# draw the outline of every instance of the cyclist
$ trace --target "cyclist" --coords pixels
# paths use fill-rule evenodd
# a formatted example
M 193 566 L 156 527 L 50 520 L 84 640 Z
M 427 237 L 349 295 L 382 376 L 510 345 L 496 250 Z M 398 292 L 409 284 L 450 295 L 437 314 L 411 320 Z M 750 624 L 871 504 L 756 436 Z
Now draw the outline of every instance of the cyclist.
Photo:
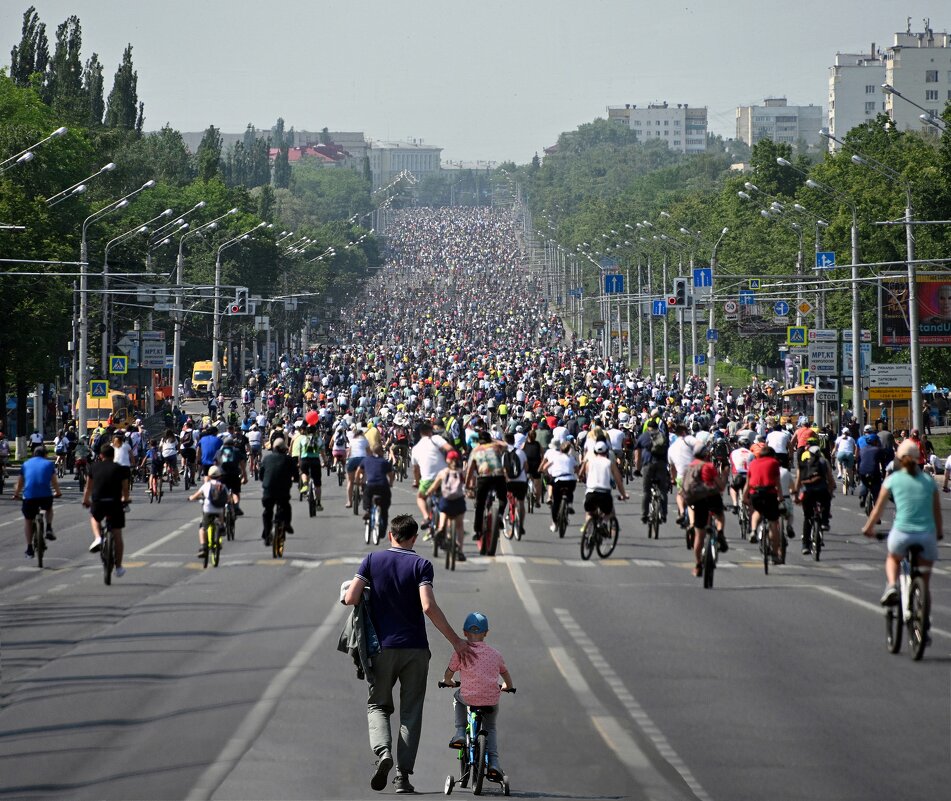
M 54 440 L 55 467 L 58 472 L 61 465 L 65 468 L 67 459 L 69 443 L 65 430 L 61 429 L 58 433 Z
M 671 480 L 675 482 L 677 488 L 676 501 L 678 512 L 677 525 L 685 526 L 689 512 L 682 491 L 682 481 L 686 470 L 694 458 L 693 450 L 695 443 L 693 438 L 688 435 L 688 428 L 684 423 L 678 423 L 675 428 L 676 437 L 669 447 L 668 452 L 668 460 Z
M 159 484 L 164 462 L 161 453 L 161 449 L 157 440 L 153 439 L 149 441 L 149 446 L 142 458 L 139 467 L 147 470 L 149 481 L 149 490 L 154 497 L 157 497 L 159 493 Z
M 832 454 L 836 461 L 838 478 L 842 479 L 847 474 L 854 494 L 855 479 L 856 442 L 852 437 L 848 428 L 843 428 L 840 435 L 835 441 Z
M 815 506 L 817 502 L 821 505 L 822 530 L 828 530 L 830 514 L 831 498 L 835 488 L 835 480 L 831 467 L 822 454 L 818 437 L 812 437 L 807 443 L 809 448 L 801 455 L 793 491 L 796 502 L 802 503 L 804 516 L 802 534 L 802 551 L 804 555 L 811 553 L 812 546 L 809 532 Z
M 658 422 L 655 418 L 650 418 L 646 424 L 646 430 L 638 437 L 634 454 L 635 473 L 643 475 L 642 522 L 645 526 L 648 522 L 652 487 L 657 487 L 661 496 L 661 522 L 666 524 L 669 486 L 669 471 L 667 467 L 669 447 L 668 437 L 660 430 Z
M 129 478 L 127 470 L 115 462 L 115 451 L 112 445 L 105 444 L 100 449 L 99 460 L 90 465 L 90 478 L 86 485 L 82 502 L 83 506 L 90 509 L 92 531 L 94 538 L 89 550 L 93 554 L 102 549 L 101 522 L 104 518 L 108 518 L 114 536 L 115 552 L 115 575 L 121 578 L 126 572 L 122 566 L 123 552 L 124 548 L 122 534 L 125 522 L 124 505 L 129 503 Z
M 461 468 L 462 460 L 459 452 L 453 448 L 446 456 L 447 467 L 439 472 L 426 493 L 427 498 L 438 491 L 440 495 L 439 506 L 440 518 L 437 528 L 456 538 L 456 561 L 467 561 L 463 552 L 464 544 L 464 515 L 466 511 L 464 474 Z
M 719 549 L 725 553 L 728 549 L 728 544 L 724 534 L 724 513 L 722 493 L 726 485 L 726 476 L 717 470 L 711 459 L 711 448 L 708 442 L 704 440 L 696 443 L 694 447 L 694 458 L 684 475 L 684 489 L 685 501 L 693 508 L 693 525 L 694 529 L 693 546 L 695 561 L 694 576 L 702 575 L 702 553 L 704 533 L 711 516 L 716 527 Z M 694 474 L 700 490 L 698 494 L 694 495 L 695 490 L 691 483 L 691 478 Z
M 584 505 L 586 523 L 598 509 L 605 518 L 615 517 L 612 490 L 612 479 L 619 492 L 621 500 L 625 500 L 629 497 L 623 488 L 623 481 L 615 461 L 608 458 L 608 443 L 598 439 L 589 455 L 584 458 L 579 474 L 579 480 L 586 481 L 586 491 Z
M 752 506 L 750 542 L 755 541 L 756 531 L 761 515 L 765 517 L 769 525 L 769 532 L 774 564 L 782 564 L 782 557 L 779 524 L 779 506 L 783 493 L 780 476 L 780 464 L 772 448 L 767 445 L 761 449 L 756 458 L 749 464 L 747 482 L 743 492 L 743 502 Z
M 202 511 L 202 516 L 199 526 L 199 547 L 198 558 L 204 559 L 207 554 L 208 544 L 206 534 L 208 527 L 216 521 L 221 522 L 225 506 L 216 504 L 222 497 L 222 488 L 226 494 L 227 489 L 222 482 L 222 469 L 216 465 L 209 469 L 203 482 L 193 495 L 189 496 L 189 502 L 203 498 Z
M 737 447 L 730 453 L 730 466 L 731 474 L 729 486 L 733 514 L 739 514 L 739 498 L 745 485 L 747 477 L 747 466 L 753 458 L 753 454 L 750 448 L 753 436 L 750 430 L 740 430 L 737 435 Z
M 577 485 L 577 464 L 573 454 L 571 442 L 564 440 L 552 442 L 552 447 L 548 449 L 539 468 L 539 472 L 546 472 L 551 480 L 552 495 L 550 532 L 556 531 L 558 512 L 562 498 L 566 496 L 568 503 L 568 514 L 574 514 L 572 506 Z
M 494 440 L 486 429 L 479 429 L 478 443 L 471 453 L 466 473 L 466 487 L 475 492 L 474 540 L 481 540 L 483 535 L 483 519 L 486 502 L 490 490 L 494 490 L 498 503 L 498 519 L 502 519 L 505 512 L 507 501 L 507 485 L 502 456 L 508 447 L 502 442 Z
M 218 436 L 217 426 L 211 425 L 205 429 L 205 432 L 199 441 L 196 456 L 201 467 L 201 474 L 206 475 L 211 466 L 215 464 L 217 453 L 222 446 L 222 441 Z
M 865 444 L 858 449 L 857 473 L 861 484 L 859 501 L 860 505 L 864 505 L 867 493 L 872 493 L 874 500 L 878 497 L 887 466 L 892 461 L 891 452 L 883 448 L 877 435 L 872 432 L 864 436 Z
M 177 484 L 179 479 L 178 464 L 178 450 L 179 446 L 178 441 L 174 433 L 170 428 L 165 430 L 160 446 L 163 464 L 168 466 L 170 478 L 173 484 Z
M 348 437 L 349 442 L 346 465 L 347 480 L 346 493 L 347 499 L 346 508 L 352 508 L 354 480 L 356 471 L 369 452 L 369 444 L 361 427 L 358 423 Z
M 183 463 L 186 470 L 190 470 L 193 478 L 196 462 L 196 444 L 192 421 L 189 417 L 183 425 L 179 438 Z
M 922 547 L 918 565 L 927 588 L 930 581 L 931 567 L 938 557 L 937 541 L 943 539 L 943 522 L 937 486 L 933 478 L 919 468 L 920 450 L 916 444 L 907 440 L 898 447 L 896 456 L 902 467 L 886 478 L 872 512 L 863 528 L 863 535 L 874 537 L 876 524 L 889 500 L 894 501 L 896 513 L 887 541 L 888 553 L 885 564 L 887 586 L 881 598 L 882 606 L 896 605 L 899 601 L 898 581 L 901 561 L 913 544 Z
M 388 436 L 387 445 L 391 459 L 395 465 L 399 459 L 402 459 L 404 464 L 408 464 L 409 452 L 409 433 L 407 427 L 408 421 L 404 415 L 399 414 L 394 417 L 393 424 Z
M 233 436 L 229 434 L 224 439 L 216 455 L 216 464 L 221 468 L 221 481 L 230 490 L 235 509 L 235 515 L 240 516 L 244 514 L 240 507 L 241 485 L 247 482 L 246 463 L 246 456 L 243 449 L 237 446 Z
M 53 510 L 53 498 L 61 497 L 55 464 L 46 458 L 46 448 L 41 445 L 34 448 L 32 457 L 23 462 L 13 496 L 14 500 L 23 499 L 21 510 L 24 518 L 24 528 L 27 546 L 25 554 L 27 558 L 33 558 L 32 532 L 33 522 L 41 508 L 46 512 L 47 522 L 46 539 L 51 540 L 57 539 L 52 530 Z
M 262 450 L 263 435 L 259 425 L 255 422 L 251 426 L 247 436 L 249 451 L 249 460 L 251 465 L 252 471 L 255 466 L 259 466 Z
M 377 497 L 377 503 L 381 520 L 380 525 L 383 531 L 387 531 L 388 521 L 388 514 L 392 499 L 392 487 L 395 476 L 392 464 L 383 454 L 382 445 L 377 445 L 361 462 L 355 473 L 354 480 L 366 486 L 363 498 L 364 510 L 363 521 L 369 520 L 373 499 Z
M 776 418 L 771 431 L 766 434 L 766 444 L 772 448 L 775 454 L 775 458 L 779 461 L 781 467 L 789 469 L 790 465 L 790 447 L 792 443 L 792 434 L 782 426 L 778 418 Z
M 261 463 L 263 539 L 266 547 L 271 547 L 271 530 L 275 506 L 278 507 L 285 522 L 285 529 L 288 534 L 294 533 L 291 523 L 292 511 L 290 501 L 291 486 L 298 477 L 297 463 L 290 458 L 285 440 L 276 438 L 272 443 L 271 451 L 263 458 Z
M 301 436 L 295 440 L 294 447 L 297 452 L 300 476 L 300 495 L 308 493 L 308 482 L 313 482 L 317 510 L 322 512 L 321 496 L 322 478 L 321 473 L 323 446 L 323 442 L 315 427 L 310 426 L 303 429 Z
M 535 428 L 530 428 L 522 447 L 526 457 L 526 470 L 530 484 L 530 491 L 535 495 L 536 505 L 540 505 L 542 501 L 542 487 L 540 466 L 544 455 L 540 444 L 537 440 L 537 434 Z
M 433 424 L 429 421 L 423 421 L 419 427 L 419 441 L 412 449 L 412 461 L 414 476 L 413 486 L 418 488 L 417 502 L 423 521 L 420 528 L 424 530 L 435 524 L 429 518 L 429 513 L 425 500 L 426 493 L 432 484 L 437 474 L 447 466 L 446 455 L 451 449 L 449 443 L 442 437 L 433 433 Z
M 511 494 L 517 503 L 520 516 L 520 536 L 524 536 L 525 506 L 525 500 L 528 488 L 527 457 L 522 448 L 516 448 L 516 436 L 514 432 L 504 434 L 504 440 L 507 446 L 507 456 L 503 457 L 503 463 L 506 475 L 506 494 Z

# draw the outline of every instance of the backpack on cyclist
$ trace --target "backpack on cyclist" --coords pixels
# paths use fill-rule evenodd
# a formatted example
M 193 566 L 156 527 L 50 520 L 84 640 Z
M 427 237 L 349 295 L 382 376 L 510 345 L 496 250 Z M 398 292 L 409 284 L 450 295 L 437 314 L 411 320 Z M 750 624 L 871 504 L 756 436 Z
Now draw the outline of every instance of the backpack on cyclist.
M 221 465 L 231 464 L 237 462 L 237 456 L 236 449 L 231 446 L 223 446 L 220 451 L 218 460 Z
M 443 498 L 450 500 L 458 499 L 464 497 L 465 490 L 462 471 L 458 470 L 447 470 L 440 487 L 440 491 Z
M 721 437 L 714 440 L 712 448 L 712 453 L 714 458 L 725 462 L 729 457 L 729 444 L 725 437 Z
M 188 448 L 192 448 L 194 444 L 194 438 L 192 430 L 186 430 L 181 433 L 180 442 L 183 449 Z
M 684 474 L 682 484 L 682 490 L 685 501 L 689 506 L 718 494 L 719 490 L 715 484 L 711 485 L 704 482 L 701 476 L 701 471 L 706 462 L 699 460 L 694 460 L 689 465 Z
M 229 493 L 227 487 L 220 481 L 214 480 L 210 482 L 210 488 L 208 496 L 209 503 L 217 509 L 222 509 L 227 505 Z
M 521 473 L 521 462 L 515 449 L 507 449 L 503 455 L 502 462 L 504 472 L 507 480 L 512 481 L 516 480 Z
M 652 457 L 657 458 L 665 457 L 668 447 L 668 438 L 658 429 L 650 430 L 650 445 L 649 450 Z

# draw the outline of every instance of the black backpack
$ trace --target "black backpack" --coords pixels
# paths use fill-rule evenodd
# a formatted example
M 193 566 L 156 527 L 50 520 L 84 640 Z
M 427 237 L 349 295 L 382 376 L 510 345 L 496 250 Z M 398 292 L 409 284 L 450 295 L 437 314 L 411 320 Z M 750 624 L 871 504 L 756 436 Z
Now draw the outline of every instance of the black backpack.
M 508 480 L 513 481 L 517 479 L 521 473 L 521 463 L 516 451 L 513 449 L 508 449 L 503 455 L 503 470 Z

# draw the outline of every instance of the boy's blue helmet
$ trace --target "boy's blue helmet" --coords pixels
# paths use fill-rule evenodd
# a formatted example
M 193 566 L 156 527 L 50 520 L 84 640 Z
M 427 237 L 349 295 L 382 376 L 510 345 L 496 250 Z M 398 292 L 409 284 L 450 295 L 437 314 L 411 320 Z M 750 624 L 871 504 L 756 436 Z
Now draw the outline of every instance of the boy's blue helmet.
M 479 612 L 471 612 L 465 620 L 464 627 L 464 631 L 471 633 L 486 633 L 488 630 L 488 624 L 487 617 L 483 614 Z

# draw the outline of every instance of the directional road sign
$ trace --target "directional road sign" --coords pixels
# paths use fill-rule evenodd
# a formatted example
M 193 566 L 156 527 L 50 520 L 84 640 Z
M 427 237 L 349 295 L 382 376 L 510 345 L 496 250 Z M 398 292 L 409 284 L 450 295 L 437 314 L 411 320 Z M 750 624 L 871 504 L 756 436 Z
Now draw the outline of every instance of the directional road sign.
M 815 265 L 816 269 L 828 269 L 836 266 L 836 259 L 834 251 L 817 251 L 815 255 Z
M 124 355 L 110 355 L 109 360 L 109 372 L 113 374 L 126 374 L 128 371 L 128 357 Z
M 604 274 L 604 290 L 605 294 L 620 294 L 624 292 L 624 275 L 620 273 L 614 274 Z
M 756 299 L 755 292 L 751 289 L 747 289 L 745 290 L 740 290 L 739 295 L 739 303 L 741 306 L 746 305 L 756 305 Z
M 838 374 L 838 361 L 837 357 L 838 351 L 837 347 L 835 343 L 814 343 L 809 346 L 809 368 L 813 375 L 828 376 L 832 376 Z
M 656 299 L 652 301 L 652 316 L 666 316 L 667 312 L 667 302 L 662 299 Z
M 91 380 L 89 383 L 89 395 L 95 398 L 104 398 L 108 397 L 109 389 L 109 382 L 104 380 Z
M 698 353 L 695 358 L 695 363 L 697 366 L 706 364 L 706 354 Z
M 787 326 L 787 344 L 794 345 L 803 345 L 807 343 L 807 328 L 800 326 Z
M 787 301 L 782 300 L 776 302 L 773 307 L 775 315 L 784 317 L 789 314 L 790 307 Z
M 718 342 L 718 330 L 716 329 L 708 328 L 706 332 L 706 340 L 709 342 Z

